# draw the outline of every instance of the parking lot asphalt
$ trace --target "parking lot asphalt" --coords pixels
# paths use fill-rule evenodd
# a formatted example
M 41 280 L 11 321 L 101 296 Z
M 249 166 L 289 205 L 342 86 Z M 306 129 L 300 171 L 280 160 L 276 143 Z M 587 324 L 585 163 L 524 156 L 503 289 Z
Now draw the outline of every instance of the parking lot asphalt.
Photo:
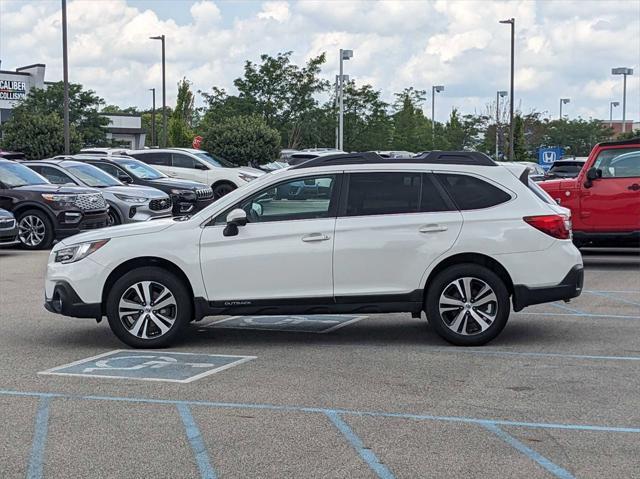
M 413 319 L 407 314 L 372 315 L 340 325 L 324 317 L 317 331 L 302 318 L 284 319 L 278 332 L 272 324 L 253 329 L 250 324 L 210 317 L 194 325 L 181 343 L 168 350 L 147 353 L 138 361 L 140 352 L 110 353 L 124 349 L 104 322 L 59 317 L 43 310 L 43 281 L 47 252 L 0 250 L 0 445 L 0 477 L 257 478 L 598 477 L 640 478 L 640 256 L 623 250 L 585 250 L 585 291 L 576 301 L 535 306 L 513 314 L 505 330 L 495 341 L 482 348 L 452 348 L 431 331 L 425 319 Z M 96 368 L 109 367 L 119 355 L 138 379 L 123 379 L 39 373 L 100 355 L 89 362 Z M 176 369 L 176 359 L 190 364 L 201 378 L 180 382 L 142 380 L 144 376 Z M 219 355 L 242 356 L 246 359 L 214 371 Z M 76 371 L 77 365 L 61 371 Z M 198 353 L 181 356 L 169 353 Z

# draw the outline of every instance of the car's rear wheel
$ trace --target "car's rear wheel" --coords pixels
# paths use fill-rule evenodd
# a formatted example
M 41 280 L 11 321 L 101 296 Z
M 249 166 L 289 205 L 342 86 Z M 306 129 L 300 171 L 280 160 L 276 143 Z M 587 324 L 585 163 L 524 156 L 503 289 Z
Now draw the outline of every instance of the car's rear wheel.
M 495 338 L 506 325 L 510 312 L 509 293 L 502 279 L 488 268 L 475 264 L 458 264 L 450 267 L 439 273 L 429 286 L 425 308 L 429 322 L 439 335 L 449 342 L 460 346 L 476 346 L 484 344 Z
M 52 223 L 46 214 L 38 210 L 28 210 L 18 215 L 17 221 L 18 225 L 18 237 L 23 247 L 30 250 L 45 249 L 50 247 L 54 239 L 54 228 Z
M 118 338 L 128 345 L 137 348 L 154 348 L 167 346 L 178 339 L 192 318 L 192 304 L 189 290 L 182 280 L 167 270 L 156 267 L 143 267 L 131 271 L 118 279 L 107 295 L 106 313 L 111 329 Z

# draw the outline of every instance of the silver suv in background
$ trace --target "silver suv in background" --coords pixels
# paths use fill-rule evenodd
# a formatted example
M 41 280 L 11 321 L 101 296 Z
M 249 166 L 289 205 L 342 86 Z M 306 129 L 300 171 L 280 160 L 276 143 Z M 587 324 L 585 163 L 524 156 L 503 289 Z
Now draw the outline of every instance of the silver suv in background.
M 98 188 L 109 205 L 109 226 L 148 220 L 153 218 L 168 217 L 172 216 L 172 202 L 170 197 L 165 193 L 157 189 L 150 187 L 125 184 L 91 164 L 65 159 L 49 159 L 45 160 L 22 162 L 27 166 L 47 179 L 51 183 L 60 185 L 67 184 Z

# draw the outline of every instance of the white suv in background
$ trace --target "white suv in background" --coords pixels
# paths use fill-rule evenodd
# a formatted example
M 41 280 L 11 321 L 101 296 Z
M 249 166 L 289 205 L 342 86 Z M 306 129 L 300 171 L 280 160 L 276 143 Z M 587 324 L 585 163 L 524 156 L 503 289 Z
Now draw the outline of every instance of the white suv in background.
M 572 243 L 569 211 L 561 207 L 528 178 L 526 168 L 500 166 L 484 154 L 469 152 L 433 152 L 409 159 L 386 159 L 372 153 L 326 155 L 264 176 L 191 216 L 116 227 L 77 235 L 58 243 L 50 254 L 46 278 L 46 309 L 63 315 L 101 319 L 105 314 L 115 335 L 132 347 L 163 347 L 174 341 L 190 322 L 211 315 L 351 314 L 406 312 L 418 318 L 424 311 L 433 330 L 454 345 L 481 345 L 496 337 L 506 324 L 512 307 L 517 312 L 528 305 L 574 298 L 581 293 L 583 278 L 582 256 Z
M 128 155 L 153 166 L 170 177 L 200 182 L 211 186 L 214 193 L 214 198 L 218 199 L 235 189 L 264 174 L 261 170 L 249 167 L 241 167 L 229 161 L 202 150 L 183 148 L 174 148 L 160 149 L 152 148 L 141 150 L 110 150 L 110 151 Z M 105 149 L 85 149 L 82 153 L 104 153 Z

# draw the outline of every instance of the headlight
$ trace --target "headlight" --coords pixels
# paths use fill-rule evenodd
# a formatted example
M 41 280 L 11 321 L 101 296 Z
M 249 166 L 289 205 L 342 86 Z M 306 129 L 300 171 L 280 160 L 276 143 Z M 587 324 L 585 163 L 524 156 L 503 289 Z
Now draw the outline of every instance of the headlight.
M 64 194 L 41 194 L 42 198 L 47 201 L 55 203 L 61 206 L 69 206 L 75 204 L 76 199 L 76 195 Z
M 249 182 L 257 178 L 257 176 L 250 175 L 248 174 L 240 173 L 239 176 L 239 178 L 247 182 Z
M 130 203 L 142 204 L 147 202 L 149 198 L 143 197 L 137 197 L 119 194 L 115 194 L 116 197 L 121 200 Z
M 91 242 L 82 243 L 61 249 L 55 252 L 55 262 L 67 264 L 76 262 L 88 256 L 102 247 L 110 240 L 104 239 Z

